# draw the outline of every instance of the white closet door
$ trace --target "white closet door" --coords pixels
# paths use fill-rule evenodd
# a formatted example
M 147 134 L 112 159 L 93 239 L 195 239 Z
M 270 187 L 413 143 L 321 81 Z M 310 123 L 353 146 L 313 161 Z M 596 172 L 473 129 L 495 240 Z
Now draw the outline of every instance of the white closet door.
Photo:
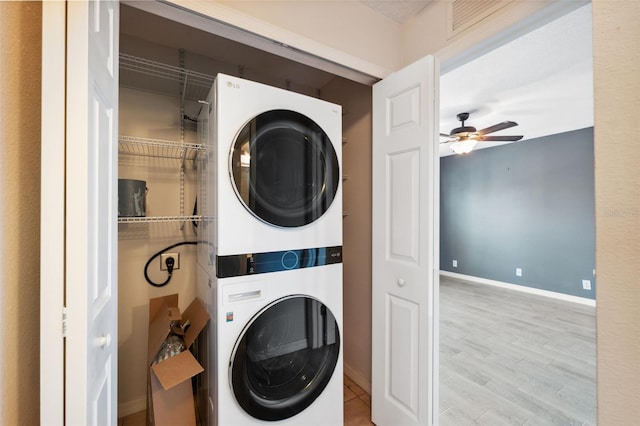
M 438 74 L 434 58 L 426 57 L 385 79 L 373 86 L 373 215 L 372 364 L 372 420 L 377 426 L 395 425 L 431 425 L 435 416 L 434 406 L 434 364 L 437 358 L 436 321 L 434 314 L 434 295 L 438 281 L 438 218 L 435 209 L 438 205 L 439 168 L 437 119 L 438 103 Z
M 43 367 L 52 371 L 43 375 L 41 390 L 43 424 L 104 425 L 117 423 L 117 137 L 119 6 L 117 1 L 98 1 L 82 2 L 70 1 L 66 3 L 48 2 L 43 3 L 43 46 L 53 46 L 55 50 L 43 52 L 43 174 L 42 201 L 44 236 L 41 255 L 43 272 L 41 302 L 43 306 L 41 333 L 44 357 Z M 66 307 L 66 341 L 62 355 L 62 308 L 63 294 Z M 65 44 L 60 42 L 66 26 L 66 70 L 58 64 L 60 58 L 65 58 Z M 48 93 L 57 93 L 57 102 Z M 53 215 L 47 216 L 49 207 L 53 208 Z M 51 357 L 46 357 L 49 347 L 52 351 Z
M 67 343 L 66 348 L 66 424 L 117 424 L 117 161 L 119 4 L 115 1 L 99 1 L 81 2 L 69 1 L 67 5 L 67 77 L 66 250 Z

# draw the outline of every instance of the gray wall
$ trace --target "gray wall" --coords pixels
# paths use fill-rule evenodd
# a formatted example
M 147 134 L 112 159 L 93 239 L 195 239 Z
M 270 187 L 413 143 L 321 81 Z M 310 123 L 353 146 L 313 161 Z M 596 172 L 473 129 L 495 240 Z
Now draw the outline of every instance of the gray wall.
M 464 156 L 449 156 L 441 158 L 441 270 L 594 299 L 595 233 L 593 127 L 476 151 Z M 582 280 L 591 280 L 592 290 L 582 290 Z M 516 276 L 516 268 L 522 268 L 522 277 Z M 458 263 L 457 269 L 451 265 L 455 258 Z

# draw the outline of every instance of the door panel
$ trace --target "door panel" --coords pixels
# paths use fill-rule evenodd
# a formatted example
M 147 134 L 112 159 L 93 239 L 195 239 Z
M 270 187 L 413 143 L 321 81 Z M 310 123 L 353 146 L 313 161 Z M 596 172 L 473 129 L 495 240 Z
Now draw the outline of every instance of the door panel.
M 79 425 L 117 424 L 117 139 L 118 69 L 117 63 L 118 28 L 118 2 L 112 1 L 67 2 L 66 149 L 66 191 L 65 294 L 67 310 L 67 331 L 65 355 L 65 424 Z
M 387 160 L 387 170 L 388 181 L 387 185 L 390 195 L 388 220 L 389 238 L 387 242 L 389 256 L 397 260 L 403 260 L 418 264 L 419 229 L 418 225 L 419 213 L 419 172 L 419 150 L 413 150 L 408 152 L 404 152 L 388 155 Z
M 437 350 L 435 336 L 437 330 L 434 314 L 434 296 L 437 284 L 438 254 L 438 219 L 434 209 L 437 204 L 439 171 L 437 117 L 437 71 L 433 57 L 427 57 L 375 84 L 373 91 L 373 240 L 372 257 L 373 269 L 372 312 L 372 420 L 378 426 L 432 424 L 434 416 L 434 366 Z
M 388 97 L 388 106 L 387 117 L 389 123 L 387 127 L 387 135 L 403 126 L 411 124 L 419 125 L 420 113 L 420 85 L 415 86 L 409 87 L 397 94 Z
M 388 341 L 386 345 L 390 365 L 388 369 L 390 375 L 385 392 L 389 397 L 394 399 L 397 406 L 405 408 L 407 412 L 407 416 L 416 421 L 418 420 L 418 377 L 413 374 L 418 368 L 417 364 L 419 359 L 418 347 L 419 333 L 418 335 L 419 304 L 391 295 L 387 295 L 387 303 L 388 321 L 387 328 L 389 332 Z

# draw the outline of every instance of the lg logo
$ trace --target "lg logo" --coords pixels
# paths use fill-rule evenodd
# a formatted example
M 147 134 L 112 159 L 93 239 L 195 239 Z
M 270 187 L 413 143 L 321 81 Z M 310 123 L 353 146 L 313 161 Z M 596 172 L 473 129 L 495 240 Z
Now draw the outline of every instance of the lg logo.
M 235 88 L 236 89 L 240 88 L 240 85 L 238 83 L 234 83 L 230 81 L 229 81 L 226 83 L 227 87 L 231 88 Z

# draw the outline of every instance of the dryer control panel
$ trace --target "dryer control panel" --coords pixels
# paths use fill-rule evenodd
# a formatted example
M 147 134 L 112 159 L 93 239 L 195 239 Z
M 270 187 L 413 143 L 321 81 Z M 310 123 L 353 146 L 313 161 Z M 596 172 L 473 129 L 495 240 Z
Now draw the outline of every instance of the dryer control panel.
M 227 278 L 232 277 L 290 270 L 342 263 L 342 246 L 315 248 L 259 253 L 233 255 L 217 256 L 216 261 L 217 264 L 216 273 L 217 278 Z

